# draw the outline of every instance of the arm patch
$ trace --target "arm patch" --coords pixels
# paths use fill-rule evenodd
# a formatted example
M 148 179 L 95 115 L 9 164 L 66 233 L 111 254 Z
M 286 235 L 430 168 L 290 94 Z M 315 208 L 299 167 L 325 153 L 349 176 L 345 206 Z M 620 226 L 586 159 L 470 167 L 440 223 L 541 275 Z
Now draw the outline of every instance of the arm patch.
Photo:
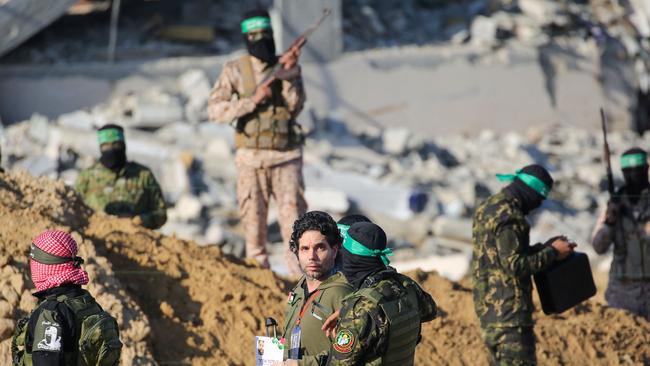
M 352 350 L 354 345 L 357 340 L 352 331 L 346 328 L 339 330 L 336 335 L 335 340 L 333 344 L 333 348 L 338 352 L 344 354 L 350 353 Z

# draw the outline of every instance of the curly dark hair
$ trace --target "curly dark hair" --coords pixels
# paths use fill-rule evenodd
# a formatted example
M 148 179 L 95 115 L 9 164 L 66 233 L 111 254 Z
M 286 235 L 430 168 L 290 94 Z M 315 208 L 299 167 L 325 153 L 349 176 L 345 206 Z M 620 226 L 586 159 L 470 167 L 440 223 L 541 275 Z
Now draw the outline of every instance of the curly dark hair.
M 342 244 L 342 237 L 336 223 L 332 217 L 325 212 L 319 211 L 311 211 L 305 213 L 296 220 L 293 225 L 293 230 L 289 244 L 291 251 L 297 254 L 299 238 L 307 231 L 314 230 L 318 231 L 326 237 L 328 244 L 332 247 L 340 247 Z

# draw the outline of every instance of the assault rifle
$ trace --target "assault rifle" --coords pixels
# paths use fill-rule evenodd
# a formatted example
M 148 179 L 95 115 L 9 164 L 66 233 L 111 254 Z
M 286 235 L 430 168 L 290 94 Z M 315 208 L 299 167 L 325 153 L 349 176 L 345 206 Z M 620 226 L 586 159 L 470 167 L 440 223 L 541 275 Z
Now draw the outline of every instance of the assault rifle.
M 260 82 L 258 86 L 264 85 L 268 86 L 276 80 L 290 80 L 299 76 L 300 70 L 297 65 L 290 69 L 285 69 L 283 64 L 278 62 L 273 67 L 269 75 Z M 309 27 L 309 28 L 296 38 L 283 54 L 284 55 L 292 53 L 297 53 L 307 42 L 308 37 L 314 32 L 331 13 L 331 9 L 324 9 L 323 13 L 319 19 Z
M 608 183 L 608 190 L 611 202 L 618 204 L 620 200 L 620 196 L 616 196 L 611 165 L 611 160 L 609 147 L 607 139 L 606 124 L 606 119 L 603 107 L 600 108 L 602 131 L 603 131 L 604 145 L 604 159 L 606 164 L 606 168 Z M 624 234 L 622 237 L 622 243 L 614 242 L 615 252 L 619 253 L 618 258 L 619 263 L 625 263 L 626 260 L 627 250 L 626 238 Z M 616 226 L 617 230 L 622 230 L 622 225 L 620 220 L 616 220 Z
M 606 171 L 608 183 L 608 192 L 611 199 L 615 199 L 615 190 L 613 176 L 612 172 L 610 151 L 607 138 L 606 119 L 604 111 L 602 107 L 600 109 L 601 121 L 601 125 L 603 136 L 603 146 L 604 152 L 603 159 L 605 163 L 606 167 Z

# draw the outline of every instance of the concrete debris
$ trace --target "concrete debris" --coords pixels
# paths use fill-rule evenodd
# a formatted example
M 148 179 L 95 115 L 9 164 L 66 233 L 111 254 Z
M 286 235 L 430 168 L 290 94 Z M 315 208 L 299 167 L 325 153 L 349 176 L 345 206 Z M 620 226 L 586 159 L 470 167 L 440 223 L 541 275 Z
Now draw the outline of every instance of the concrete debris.
M 92 130 L 95 126 L 94 119 L 91 113 L 84 111 L 76 111 L 71 113 L 67 113 L 59 116 L 57 123 L 61 126 L 69 128 L 73 128 L 83 130 Z
M 192 195 L 186 194 L 180 197 L 175 206 L 171 211 L 170 216 L 177 220 L 188 222 L 194 221 L 198 219 L 201 215 L 202 208 L 201 201 L 196 197 Z
M 466 242 L 471 242 L 472 222 L 468 219 L 454 219 L 444 216 L 435 218 L 432 224 L 432 231 L 434 235 L 444 238 L 455 239 Z
M 395 99 L 372 98 L 374 105 L 364 105 L 345 93 L 358 87 L 344 84 L 336 93 L 350 105 L 334 104 L 323 112 L 313 97 L 299 118 L 309 124 L 305 147 L 304 170 L 308 206 L 341 215 L 356 211 L 394 224 L 393 239 L 413 255 L 423 257 L 433 252 L 458 252 L 469 239 L 471 213 L 480 201 L 504 186 L 493 177 L 497 173 L 509 173 L 526 164 L 539 163 L 550 168 L 557 182 L 551 201 L 537 219 L 543 224 L 536 231 L 541 238 L 555 233 L 558 224 L 582 243 L 586 243 L 598 209 L 608 197 L 601 191 L 603 176 L 599 131 L 569 126 L 574 115 L 564 111 L 597 117 L 597 112 L 563 107 L 563 96 L 576 93 L 570 86 L 579 83 L 595 86 L 585 99 L 603 100 L 615 130 L 624 131 L 620 121 L 632 121 L 638 92 L 648 90 L 650 49 L 641 20 L 648 19 L 648 1 L 632 0 L 628 9 L 615 2 L 566 3 L 542 0 L 449 2 L 439 1 L 381 1 L 352 0 L 342 2 L 345 49 L 351 50 L 441 41 L 453 57 L 429 59 L 429 54 L 411 50 L 401 58 L 389 55 L 390 50 L 362 53 L 363 64 L 353 65 L 405 77 L 406 83 L 426 74 L 422 69 L 454 66 L 459 74 L 481 65 L 510 73 L 520 69 L 536 78 L 521 80 L 544 84 L 551 108 L 561 112 L 535 115 L 539 122 L 557 118 L 563 123 L 522 132 L 502 133 L 469 129 L 468 133 L 441 134 L 416 132 L 410 120 L 423 124 L 447 124 L 446 115 L 464 113 L 462 105 L 446 111 L 440 121 L 420 121 L 421 113 L 407 108 L 417 102 L 406 96 Z M 109 121 L 125 125 L 128 158 L 151 167 L 162 187 L 169 206 L 169 223 L 161 230 L 208 245 L 219 245 L 232 256 L 243 253 L 243 240 L 234 233 L 239 231 L 232 126 L 207 122 L 205 111 L 215 74 L 193 65 L 163 80 L 137 76 L 117 82 L 112 99 L 92 108 L 64 114 L 51 121 L 37 113 L 25 121 L 7 126 L 1 134 L 4 168 L 29 170 L 33 174 L 55 176 L 72 185 L 80 169 L 88 167 L 99 154 L 94 128 Z M 432 94 L 431 101 L 442 109 L 455 106 L 454 99 L 462 99 L 464 104 L 485 103 L 487 89 L 475 89 L 470 83 L 456 89 L 453 82 L 447 94 Z M 614 132 L 610 137 L 614 157 L 630 146 L 650 146 L 650 137 L 641 137 L 629 132 Z M 429 198 L 426 207 L 412 211 L 409 200 L 417 191 Z M 650 127 L 650 121 L 637 120 L 634 125 L 641 131 Z M 480 117 L 500 124 L 498 131 L 505 130 L 494 115 Z M 537 93 L 528 98 L 540 102 L 546 95 Z M 333 63 L 330 71 L 337 72 L 346 65 Z M 418 32 L 407 31 L 410 24 L 422 26 Z M 612 159 L 618 181 L 618 160 Z M 395 93 L 408 91 L 396 84 Z M 520 112 L 510 118 L 525 118 Z
M 470 33 L 472 42 L 478 45 L 484 45 L 488 46 L 493 45 L 496 39 L 497 35 L 497 24 L 495 20 L 491 18 L 483 16 L 477 16 L 473 21 L 471 27 Z
M 185 107 L 185 116 L 188 121 L 195 122 L 199 122 L 207 118 L 206 108 L 211 89 L 211 86 L 208 77 L 204 71 L 199 69 L 193 69 L 185 72 L 178 78 L 179 89 L 187 100 L 187 103 Z
M 408 147 L 408 143 L 412 133 L 408 129 L 404 128 L 389 128 L 383 131 L 382 138 L 384 151 L 390 154 L 396 155 L 400 155 L 404 153 Z
M 602 189 L 603 170 L 601 156 L 600 133 L 567 126 L 555 126 L 521 133 L 499 134 L 485 130 L 475 135 L 454 135 L 422 140 L 413 146 L 414 134 L 402 128 L 383 129 L 379 138 L 371 139 L 342 128 L 334 138 L 328 129 L 318 128 L 307 138 L 304 171 L 308 207 L 330 212 L 338 216 L 351 212 L 360 212 L 387 224 L 396 243 L 411 243 L 399 250 L 422 258 L 432 253 L 459 253 L 471 239 L 471 215 L 478 202 L 501 189 L 505 185 L 494 178 L 495 173 L 509 173 L 526 164 L 539 163 L 548 166 L 556 180 L 553 196 L 536 217 L 535 233 L 540 240 L 563 231 L 580 243 L 587 243 L 598 209 L 607 198 Z M 243 255 L 243 239 L 235 234 L 238 230 L 238 210 L 235 190 L 236 176 L 230 127 L 205 122 L 195 125 L 185 123 L 170 124 L 154 131 L 127 129 L 127 148 L 130 158 L 150 165 L 162 185 L 169 208 L 169 222 L 161 231 L 209 245 L 218 245 L 230 255 Z M 95 131 L 69 127 L 68 117 L 49 122 L 42 117 L 36 116 L 30 120 L 6 127 L 4 131 L 6 168 L 29 170 L 32 174 L 56 176 L 71 185 L 79 171 L 97 156 Z M 648 146 L 650 137 L 643 137 L 627 132 L 611 132 L 610 139 L 614 158 L 629 146 Z M 408 207 L 414 191 L 428 195 L 427 206 L 415 213 Z M 621 181 L 618 159 L 612 160 L 617 181 Z M 82 112 L 75 115 L 89 117 Z
M 343 192 L 339 190 L 322 188 L 320 189 L 307 187 L 305 194 L 305 198 L 308 204 L 309 210 L 319 210 L 332 213 L 333 214 L 344 214 L 349 210 L 350 204 L 347 195 Z

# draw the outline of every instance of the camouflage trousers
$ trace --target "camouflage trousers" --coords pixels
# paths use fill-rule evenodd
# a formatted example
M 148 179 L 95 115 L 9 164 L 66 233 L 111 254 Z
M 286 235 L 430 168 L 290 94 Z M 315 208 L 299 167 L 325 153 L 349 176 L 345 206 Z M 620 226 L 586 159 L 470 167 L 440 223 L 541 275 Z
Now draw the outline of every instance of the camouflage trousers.
M 238 164 L 237 194 L 241 221 L 245 232 L 246 250 L 246 256 L 255 259 L 265 267 L 269 267 L 268 255 L 266 247 L 268 229 L 267 224 L 268 208 L 271 197 L 275 200 L 278 211 L 278 219 L 281 233 L 285 247 L 285 257 L 290 275 L 301 275 L 301 271 L 296 256 L 288 249 L 294 221 L 306 211 L 306 202 L 304 198 L 304 185 L 301 160 L 293 160 L 274 166 L 261 168 Z
M 605 295 L 608 305 L 615 308 L 624 309 L 645 318 L 650 321 L 650 280 L 627 280 L 617 279 L 610 277 Z
M 535 346 L 535 337 L 532 325 L 523 327 L 488 327 L 482 329 L 482 335 L 490 355 L 490 364 L 493 366 L 527 366 L 536 365 Z

